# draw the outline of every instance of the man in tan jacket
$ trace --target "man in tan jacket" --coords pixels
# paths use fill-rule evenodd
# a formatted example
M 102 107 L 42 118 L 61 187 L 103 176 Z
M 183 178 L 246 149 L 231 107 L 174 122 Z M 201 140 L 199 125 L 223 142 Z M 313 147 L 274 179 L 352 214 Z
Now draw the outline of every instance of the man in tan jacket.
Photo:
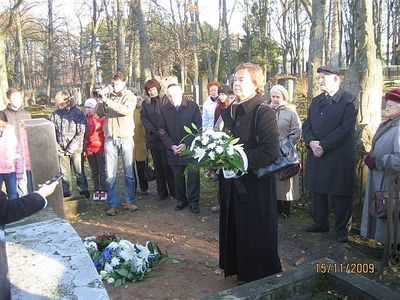
M 113 217 L 118 212 L 121 205 L 118 192 L 117 181 L 117 174 L 118 156 L 121 156 L 124 169 L 125 183 L 125 196 L 126 208 L 130 211 L 134 211 L 138 209 L 135 203 L 135 197 L 134 154 L 134 143 L 133 139 L 134 133 L 134 124 L 133 113 L 136 106 L 136 97 L 131 91 L 126 88 L 126 76 L 121 72 L 116 72 L 112 77 L 112 91 L 106 88 L 100 91 L 101 99 L 97 107 L 97 114 L 106 116 L 106 122 L 104 127 L 105 141 L 106 179 L 106 183 L 108 195 L 108 204 L 109 208 L 105 214 Z

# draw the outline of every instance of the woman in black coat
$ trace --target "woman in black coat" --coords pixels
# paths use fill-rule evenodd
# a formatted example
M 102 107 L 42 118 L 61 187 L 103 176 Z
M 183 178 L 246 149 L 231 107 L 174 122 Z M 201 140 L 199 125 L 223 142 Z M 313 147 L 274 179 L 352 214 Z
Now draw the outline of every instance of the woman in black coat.
M 270 176 L 260 179 L 255 176 L 253 170 L 271 163 L 278 157 L 279 141 L 279 135 L 274 112 L 269 106 L 262 105 L 264 80 L 262 69 L 257 65 L 246 63 L 238 66 L 235 72 L 235 80 L 233 86 L 234 92 L 238 99 L 238 103 L 234 103 L 222 113 L 225 126 L 234 136 L 240 138 L 239 143 L 244 145 L 244 150 L 248 159 L 248 173 L 238 178 L 230 179 L 222 179 L 220 194 L 221 198 L 220 225 L 220 268 L 224 269 L 225 276 L 237 275 L 238 282 L 248 282 L 277 273 L 282 271 L 277 249 L 278 238 L 277 233 L 277 204 L 274 177 Z M 257 112 L 257 122 L 254 121 Z M 257 135 L 259 142 L 255 141 Z

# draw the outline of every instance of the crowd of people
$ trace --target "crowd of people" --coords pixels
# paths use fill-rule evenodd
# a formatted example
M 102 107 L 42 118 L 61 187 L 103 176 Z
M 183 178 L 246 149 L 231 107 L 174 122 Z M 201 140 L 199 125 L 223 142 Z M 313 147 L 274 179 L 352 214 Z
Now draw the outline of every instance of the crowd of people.
M 201 108 L 184 96 L 182 87 L 174 83 L 167 86 L 163 96 L 160 82 L 152 78 L 144 84 L 145 96 L 136 95 L 127 88 L 125 75 L 120 71 L 112 75 L 112 86 L 97 90 L 93 97 L 86 100 L 82 111 L 67 91 L 59 91 L 55 97 L 56 108 L 50 117 L 55 126 L 60 169 L 64 174 L 62 185 L 64 197 L 71 197 L 71 165 L 75 174 L 79 193 L 90 198 L 90 190 L 83 166 L 84 159 L 88 160 L 93 181 L 92 199 L 108 201 L 107 216 L 116 216 L 122 207 L 132 212 L 138 210 L 135 194 L 149 195 L 149 185 L 145 174 L 149 149 L 154 165 L 158 200 L 176 199 L 175 211 L 179 211 L 188 206 L 193 214 L 200 214 L 200 179 L 198 170 L 184 171 L 192 159 L 181 155 L 193 140 L 193 136 L 187 134 L 183 128 L 193 124 L 204 130 L 220 130 L 220 124 L 242 143 L 248 162 L 248 171 L 229 179 L 217 170 L 210 170 L 208 175 L 219 184 L 218 205 L 211 209 L 220 215 L 219 238 L 219 265 L 227 277 L 236 274 L 239 282 L 248 282 L 282 271 L 278 250 L 278 218 L 290 218 L 291 202 L 300 198 L 298 175 L 283 180 L 276 174 L 259 178 L 252 171 L 274 162 L 279 154 L 279 139 L 288 138 L 295 145 L 302 137 L 307 148 L 305 183 L 312 197 L 312 217 L 314 222 L 304 229 L 309 232 L 329 232 L 329 213 L 328 198 L 331 198 L 335 214 L 335 229 L 338 242 L 347 242 L 351 224 L 356 148 L 355 130 L 358 107 L 356 97 L 341 88 L 340 71 L 331 65 L 322 66 L 317 69 L 320 94 L 312 99 L 307 117 L 302 124 L 286 88 L 281 85 L 271 86 L 269 105 L 264 105 L 264 89 L 265 79 L 261 67 L 251 63 L 242 63 L 235 69 L 233 85 L 211 82 L 208 86 L 209 95 Z M 400 165 L 400 89 L 395 89 L 385 94 L 387 119 L 379 128 L 374 138 L 371 152 L 364 161 L 370 170 L 362 221 L 361 234 L 382 241 L 385 233 L 385 220 L 373 219 L 369 213 L 373 192 L 389 185 L 388 178 L 384 178 L 385 170 Z M 0 113 L 0 185 L 5 181 L 8 199 L 16 199 L 33 191 L 27 139 L 19 121 L 31 117 L 23 107 L 22 90 L 13 87 L 7 94 L 10 103 L 5 111 Z M 124 181 L 124 202 L 119 198 L 117 169 L 119 156 L 122 162 Z

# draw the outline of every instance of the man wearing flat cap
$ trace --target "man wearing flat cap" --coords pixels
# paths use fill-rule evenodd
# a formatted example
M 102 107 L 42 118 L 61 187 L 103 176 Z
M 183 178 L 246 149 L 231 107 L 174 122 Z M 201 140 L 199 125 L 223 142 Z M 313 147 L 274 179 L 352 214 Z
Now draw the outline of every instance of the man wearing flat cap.
M 396 88 L 389 91 L 385 95 L 386 104 L 385 113 L 385 120 L 379 126 L 373 138 L 370 154 L 365 159 L 365 164 L 369 167 L 368 177 L 368 181 L 365 193 L 361 223 L 361 235 L 372 238 L 384 244 L 388 242 L 387 238 L 394 238 L 397 230 L 397 241 L 400 241 L 400 222 L 391 229 L 388 233 L 386 233 L 388 219 L 378 218 L 372 216 L 370 210 L 374 203 L 373 195 L 378 191 L 389 191 L 392 184 L 388 171 L 398 172 L 400 161 L 400 88 Z
M 340 87 L 340 70 L 330 65 L 317 68 L 317 80 L 322 93 L 312 99 L 307 118 L 304 122 L 302 128 L 304 141 L 307 146 L 307 159 L 305 173 L 305 183 L 312 196 L 312 215 L 314 222 L 305 229 L 309 232 L 329 232 L 329 215 L 328 196 L 331 196 L 336 218 L 335 227 L 338 242 L 347 242 L 351 223 L 353 190 L 354 186 L 355 149 L 355 127 L 358 105 L 355 97 Z

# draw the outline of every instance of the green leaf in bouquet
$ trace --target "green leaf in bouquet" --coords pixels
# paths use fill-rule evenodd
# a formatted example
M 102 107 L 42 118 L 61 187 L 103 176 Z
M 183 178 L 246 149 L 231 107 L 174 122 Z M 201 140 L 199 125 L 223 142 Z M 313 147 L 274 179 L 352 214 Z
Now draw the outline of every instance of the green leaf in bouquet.
M 122 280 L 121 279 L 117 279 L 114 283 L 114 286 L 117 287 L 121 286 L 122 284 Z
M 191 123 L 192 128 L 194 128 L 197 132 L 198 130 L 198 128 L 195 123 Z
M 153 242 L 148 242 L 147 245 L 147 247 L 150 252 L 150 253 L 154 253 L 154 247 L 152 243 Z
M 128 270 L 127 270 L 124 268 L 119 268 L 121 269 L 116 269 L 115 272 L 120 275 L 126 277 L 124 276 L 128 276 L 129 273 Z
M 222 120 L 219 125 L 219 130 L 222 131 L 223 131 L 224 125 L 224 121 Z
M 229 144 L 230 145 L 234 145 L 241 139 L 237 138 L 235 138 L 231 140 Z
M 189 134 L 193 134 L 192 130 L 188 127 L 186 126 L 184 126 L 184 130 Z

